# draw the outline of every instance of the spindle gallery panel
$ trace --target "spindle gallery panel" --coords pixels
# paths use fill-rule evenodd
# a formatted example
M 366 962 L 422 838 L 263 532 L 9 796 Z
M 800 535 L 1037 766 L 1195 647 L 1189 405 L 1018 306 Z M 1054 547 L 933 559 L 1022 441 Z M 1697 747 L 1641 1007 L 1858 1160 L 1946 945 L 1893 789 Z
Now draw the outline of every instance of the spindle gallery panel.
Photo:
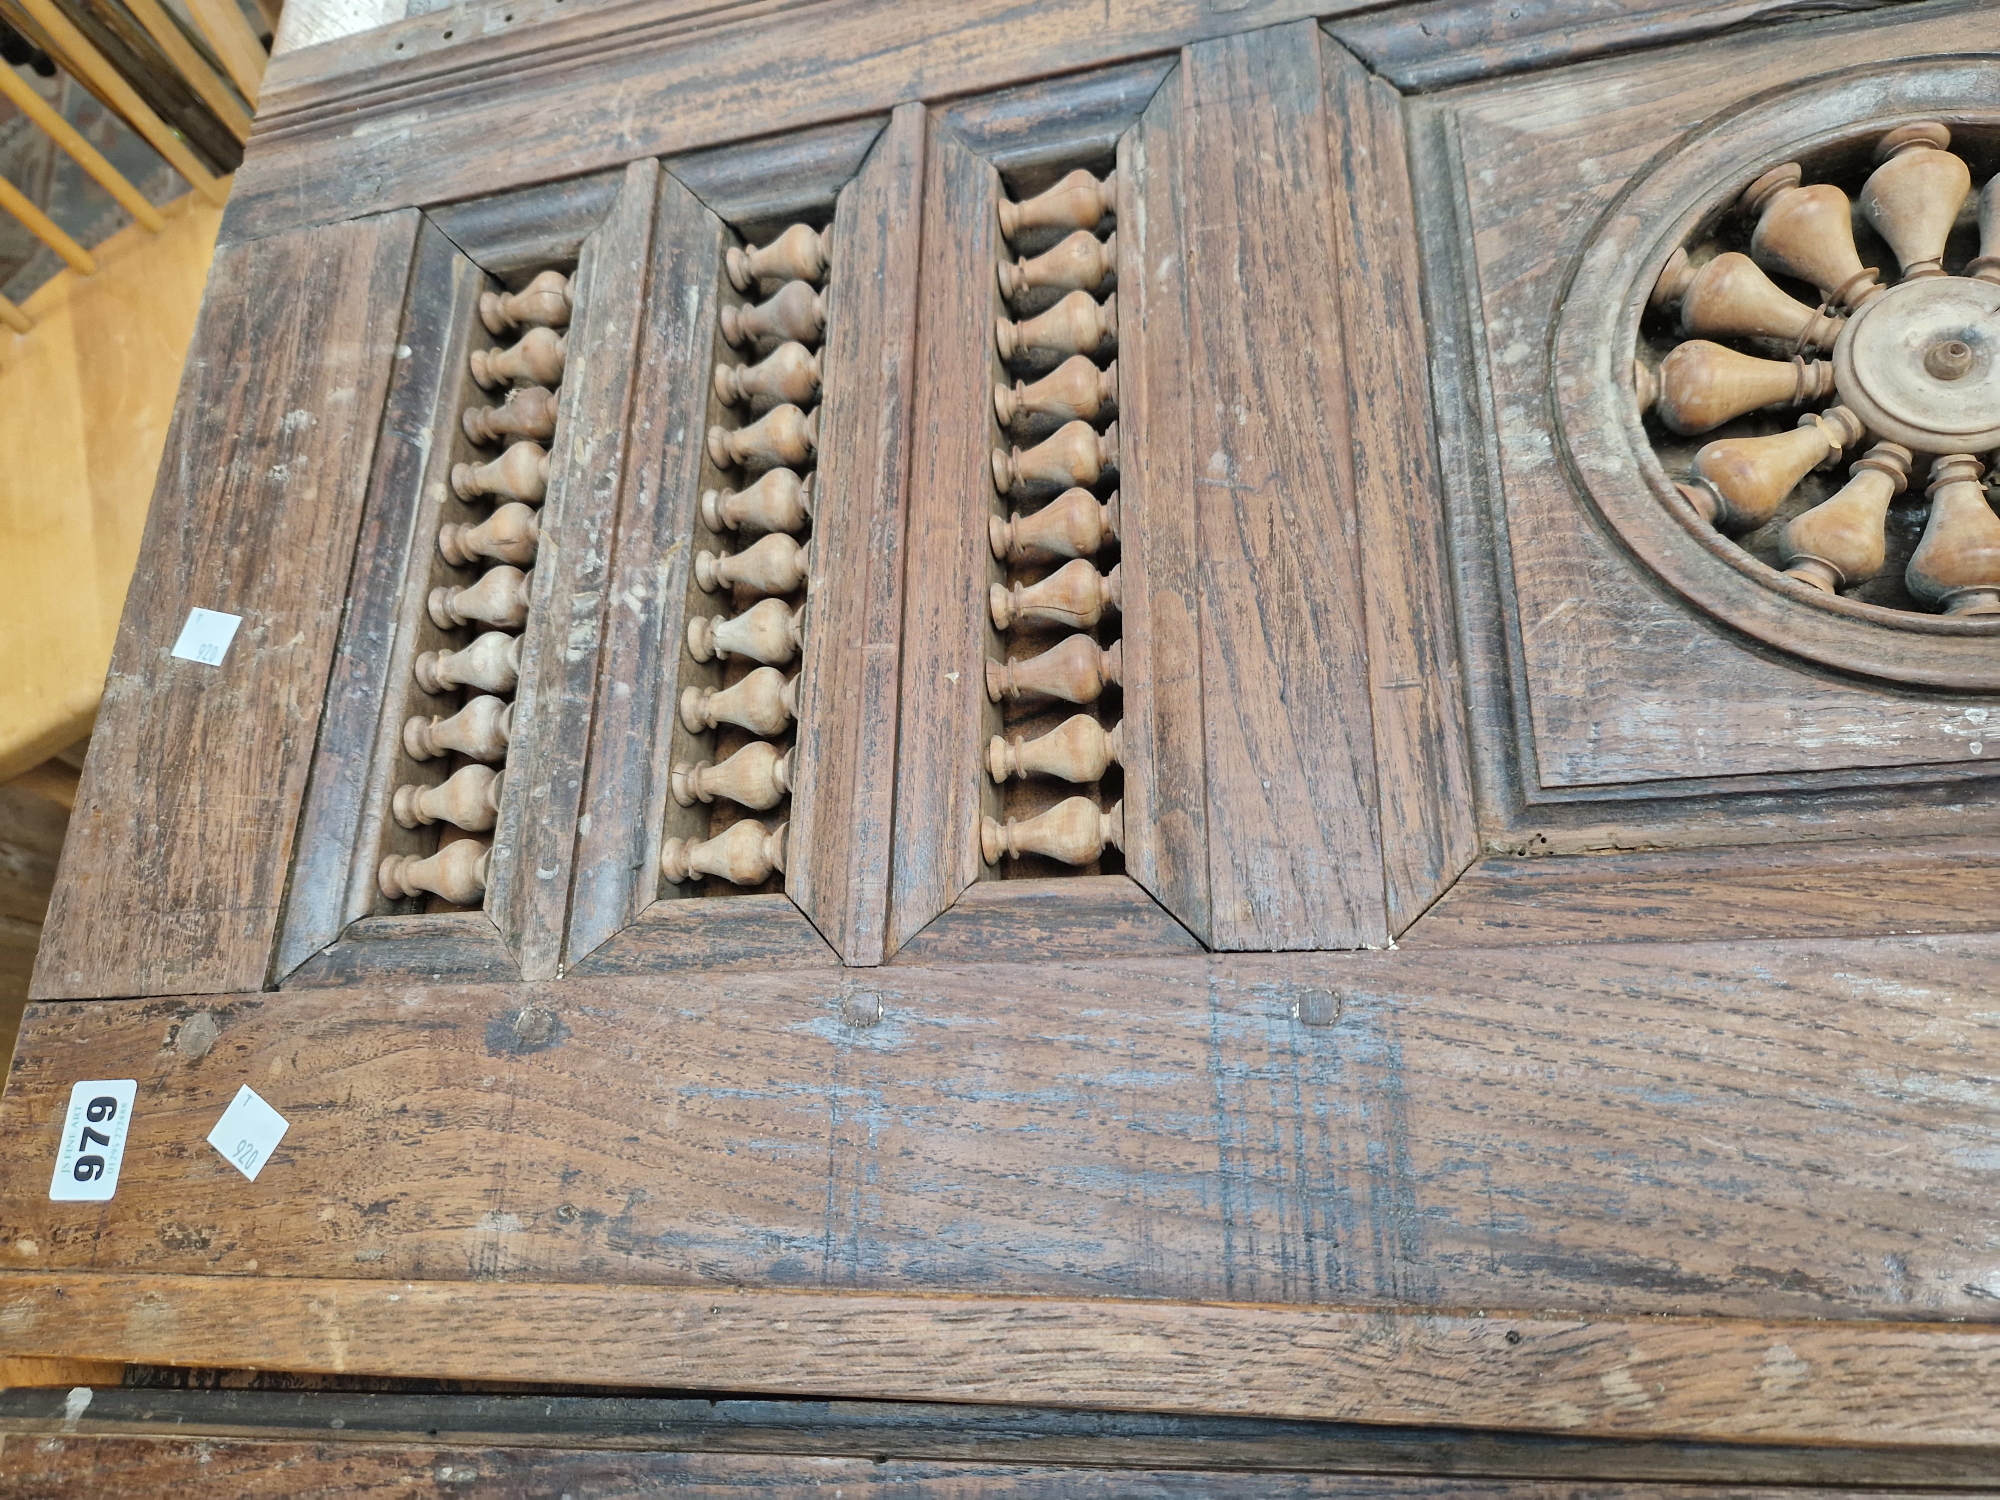
M 1763 828 L 1838 823 L 1843 789 L 1941 782 L 1942 817 L 1978 793 L 2000 703 L 2000 527 L 1983 486 L 2000 434 L 1988 308 L 2000 310 L 2000 124 L 1993 69 L 1962 54 L 1993 13 L 1965 8 L 1904 21 L 1849 21 L 1562 70 L 1411 106 L 1420 158 L 1432 169 L 1423 207 L 1445 448 L 1461 537 L 1492 554 L 1463 590 L 1490 757 L 1521 756 L 1521 801 L 1587 800 L 1593 787 L 1674 798 L 1755 792 Z

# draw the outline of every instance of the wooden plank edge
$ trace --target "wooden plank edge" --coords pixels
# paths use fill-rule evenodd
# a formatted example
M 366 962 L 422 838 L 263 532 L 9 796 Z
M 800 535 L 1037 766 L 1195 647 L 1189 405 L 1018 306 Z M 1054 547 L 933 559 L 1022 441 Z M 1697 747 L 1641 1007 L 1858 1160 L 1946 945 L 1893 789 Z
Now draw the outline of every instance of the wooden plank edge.
M 284 990 L 366 986 L 412 982 L 451 983 L 520 983 L 522 972 L 492 918 L 484 910 L 363 918 L 348 925 L 337 941 L 308 958 L 274 986 Z
M 892 958 L 893 965 L 977 962 L 1030 954 L 1043 960 L 1101 958 L 1112 952 L 1124 956 L 1203 954 L 1203 944 L 1143 887 L 1125 874 L 977 882 L 964 890 L 953 904 L 910 939 Z
M 2000 1328 L 1962 1325 L 1656 1318 L 1639 1320 L 1470 1313 L 1389 1313 L 1244 1304 L 1063 1301 L 560 1284 L 415 1282 L 0 1272 L 0 1324 L 13 1346 L 46 1357 L 332 1373 L 388 1373 L 444 1379 L 574 1381 L 785 1394 L 1075 1407 L 1534 1431 L 1626 1438 L 1686 1437 L 1745 1442 L 2000 1447 Z
M 709 898 L 699 897 L 656 899 L 632 922 L 566 969 L 569 976 L 647 975 L 664 969 L 713 971 L 840 966 L 839 956 L 806 915 L 786 895 L 760 893 Z

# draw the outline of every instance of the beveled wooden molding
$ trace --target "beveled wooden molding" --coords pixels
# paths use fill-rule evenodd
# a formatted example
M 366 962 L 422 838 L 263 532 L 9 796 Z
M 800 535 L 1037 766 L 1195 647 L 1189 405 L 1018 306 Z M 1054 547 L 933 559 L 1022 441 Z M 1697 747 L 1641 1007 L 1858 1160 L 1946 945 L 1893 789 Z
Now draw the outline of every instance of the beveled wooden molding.
M 473 262 L 491 275 L 505 277 L 531 268 L 575 261 L 586 238 L 604 219 L 624 186 L 625 176 L 623 164 L 582 177 L 570 175 L 558 181 L 524 189 L 517 187 L 483 198 L 448 203 L 428 211 L 427 219 Z
M 1959 1324 L 1752 1321 L 1388 1313 L 1228 1304 L 830 1294 L 510 1282 L 471 1283 L 12 1272 L 0 1272 L 0 1305 L 17 1345 L 49 1356 L 336 1373 L 386 1372 L 440 1379 L 570 1381 L 810 1395 L 990 1403 L 1047 1400 L 1080 1407 L 1524 1430 L 1613 1437 L 2000 1447 L 2000 1421 L 1988 1396 L 2000 1373 L 2000 1334 Z

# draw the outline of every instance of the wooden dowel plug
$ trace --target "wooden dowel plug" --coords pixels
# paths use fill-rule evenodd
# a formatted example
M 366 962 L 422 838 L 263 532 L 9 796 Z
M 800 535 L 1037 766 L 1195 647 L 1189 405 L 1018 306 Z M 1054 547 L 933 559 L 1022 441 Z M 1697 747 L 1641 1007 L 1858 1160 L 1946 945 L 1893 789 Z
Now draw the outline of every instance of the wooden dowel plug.
M 1076 634 L 1034 657 L 1020 660 L 985 662 L 988 699 L 996 703 L 1027 698 L 1050 698 L 1077 704 L 1095 703 L 1107 686 L 1122 684 L 1122 640 L 1104 648 L 1088 635 Z
M 460 589 L 444 586 L 432 589 L 428 602 L 429 615 L 440 630 L 477 623 L 516 629 L 525 623 L 530 605 L 531 574 L 510 565 L 502 564 L 489 569 L 475 585 Z
M 1876 443 L 1850 470 L 1851 480 L 1831 498 L 1789 521 L 1782 532 L 1780 550 L 1783 569 L 1788 575 L 1829 593 L 1858 586 L 1880 573 L 1886 561 L 1886 517 L 1891 501 L 1906 488 L 1913 455 L 1910 450 L 1894 443 Z
M 387 855 L 379 866 L 378 881 L 382 893 L 391 899 L 402 899 L 429 892 L 461 907 L 479 904 L 489 883 L 490 843 L 477 839 L 463 839 L 444 845 L 437 853 L 424 858 L 408 855 Z
M 438 549 L 447 562 L 459 566 L 470 566 L 479 558 L 521 566 L 533 565 L 538 548 L 539 524 L 537 511 L 524 502 L 511 502 L 495 509 L 486 521 L 470 526 L 460 523 L 442 523 L 438 535 Z
M 706 804 L 722 798 L 757 811 L 769 810 L 791 792 L 791 753 L 764 741 L 752 741 L 719 764 L 676 762 L 671 771 L 671 792 L 681 806 L 691 806 L 697 801 Z
M 1965 162 L 1948 150 L 1952 134 L 1942 123 L 1933 121 L 1902 126 L 1886 134 L 1876 147 L 1877 166 L 1865 183 L 1857 201 L 1861 211 L 1892 248 L 1906 280 L 1942 276 L 1946 242 L 1971 187 L 1971 173 Z
M 1088 796 L 1069 797 L 1043 813 L 1026 820 L 1008 819 L 1004 825 L 990 817 L 982 818 L 981 841 L 985 863 L 996 864 L 1004 856 L 1042 855 L 1070 865 L 1085 865 L 1099 858 L 1106 847 L 1123 848 L 1122 801 L 1102 812 Z
M 1755 358 L 1706 340 L 1689 340 L 1672 349 L 1659 368 L 1656 410 L 1668 429 L 1684 435 L 1703 432 L 1745 413 L 1772 406 L 1805 404 L 1834 395 L 1834 367 L 1830 362 L 1795 359 L 1785 362 Z
M 718 399 L 728 405 L 737 406 L 759 402 L 805 406 L 817 401 L 822 386 L 818 354 L 799 342 L 785 342 L 758 364 L 740 366 L 721 362 L 714 367 L 713 386 Z
M 471 833 L 490 830 L 497 820 L 498 801 L 502 793 L 504 773 L 485 765 L 476 764 L 461 768 L 438 787 L 398 786 L 392 800 L 393 817 L 406 829 L 443 821 Z
M 989 546 L 996 561 L 1020 564 L 1037 561 L 1094 556 L 1105 543 L 1117 539 L 1119 523 L 1119 498 L 1116 491 L 1101 505 L 1087 489 L 1071 488 L 1038 512 L 1024 515 L 1016 510 L 1008 521 L 989 517 Z
M 748 294 L 760 284 L 797 279 L 820 286 L 830 265 L 831 228 L 816 230 L 802 223 L 792 225 L 766 246 L 747 248 L 730 247 L 724 256 L 728 278 L 737 291 Z
M 766 666 L 753 670 L 737 684 L 720 690 L 691 687 L 684 689 L 680 704 L 681 720 L 690 733 L 700 733 L 726 722 L 767 738 L 781 733 L 796 717 L 796 679 L 788 682 L 776 667 Z
M 1011 301 L 1032 289 L 1078 290 L 1095 294 L 1116 265 L 1116 233 L 1100 242 L 1091 231 L 1079 229 L 1042 254 L 1010 263 L 1002 261 L 996 267 L 1001 293 Z
M 512 693 L 518 684 L 521 637 L 496 630 L 482 633 L 466 649 L 449 653 L 433 650 L 420 653 L 413 664 L 413 676 L 424 691 L 435 694 L 467 686 L 486 693 Z
M 753 484 L 742 490 L 705 491 L 701 500 L 702 518 L 709 530 L 718 533 L 731 529 L 743 532 L 772 532 L 795 533 L 803 528 L 812 515 L 813 475 L 802 477 L 791 469 L 778 468 L 767 471 Z
M 997 206 L 1002 235 L 1011 242 L 1025 231 L 1044 229 L 1094 230 L 1116 208 L 1116 171 L 1099 181 L 1086 170 L 1077 169 L 1040 194 L 1019 202 L 1003 200 Z
M 1789 162 L 1765 173 L 1746 189 L 1741 200 L 1745 212 L 1758 216 L 1751 243 L 1752 257 L 1762 266 L 1816 285 L 1826 303 L 1856 308 L 1882 290 L 1877 269 L 1862 267 L 1853 236 L 1850 199 L 1842 189 L 1828 184 L 1801 186 L 1801 167 Z
M 1967 265 L 1967 274 L 1985 281 L 2000 283 L 2000 173 L 1996 173 L 1987 183 L 1980 195 L 1978 214 L 1981 254 Z
M 481 762 L 497 763 L 505 759 L 510 739 L 512 704 L 496 697 L 482 695 L 469 700 L 459 711 L 448 718 L 420 715 L 411 717 L 405 724 L 403 735 L 404 750 L 415 760 L 428 760 L 454 751 Z
M 493 388 L 510 383 L 553 387 L 561 382 L 566 364 L 566 336 L 548 327 L 534 327 L 510 348 L 499 350 L 476 350 L 470 355 L 469 364 L 474 380 L 483 388 Z
M 1071 292 L 1043 313 L 1019 323 L 1002 318 L 995 320 L 996 348 L 1004 362 L 1035 355 L 1048 356 L 1092 355 L 1110 349 L 1117 339 L 1116 293 L 1100 303 L 1087 292 Z
M 519 293 L 483 293 L 479 305 L 481 319 L 488 331 L 498 337 L 528 326 L 566 328 L 572 312 L 572 289 L 568 278 L 556 271 L 544 271 L 533 278 Z
M 1676 249 L 1662 273 L 1649 304 L 1662 313 L 1678 303 L 1680 332 L 1689 336 L 1765 338 L 1782 341 L 1796 350 L 1833 348 L 1844 321 L 1824 315 L 1781 290 L 1749 257 L 1735 251 L 1721 254 L 1697 268 L 1689 260 L 1684 249 Z
M 706 662 L 715 659 L 746 659 L 773 666 L 784 665 L 795 659 L 801 647 L 803 606 L 794 611 L 778 598 L 766 599 L 736 617 L 726 619 L 697 615 L 688 619 L 685 635 L 688 652 L 695 661 Z
M 786 595 L 798 589 L 809 574 L 810 548 L 784 533 L 770 533 L 742 552 L 723 556 L 704 549 L 696 557 L 694 567 L 697 586 L 710 594 L 724 588 L 743 588 L 767 595 Z
M 825 315 L 824 296 L 805 280 L 788 281 L 771 299 L 751 307 L 725 306 L 720 313 L 721 329 L 726 342 L 736 348 L 764 341 L 794 341 L 817 348 L 823 336 Z
M 489 497 L 538 505 L 545 500 L 550 466 L 549 455 L 537 442 L 523 441 L 508 448 L 499 459 L 483 465 L 457 464 L 452 469 L 451 482 L 454 493 L 463 500 Z
M 553 437 L 557 418 L 557 397 L 545 387 L 531 386 L 513 388 L 499 407 L 470 407 L 464 411 L 463 428 L 473 442 L 485 445 L 524 439 L 543 442 Z
M 1806 473 L 1835 459 L 1864 435 L 1862 424 L 1848 408 L 1839 405 L 1822 414 L 1805 414 L 1792 431 L 1769 436 L 1718 440 L 1703 447 L 1694 458 L 1692 482 L 1676 486 L 1698 513 L 1724 532 L 1748 532 L 1768 522 Z
M 1027 451 L 1015 446 L 1011 451 L 993 450 L 992 464 L 995 486 L 1001 494 L 1049 484 L 1062 488 L 1091 485 L 1118 467 L 1118 428 L 1115 422 L 1101 435 L 1086 420 L 1069 422 L 1044 441 Z
M 706 840 L 667 838 L 661 851 L 661 873 L 668 882 L 679 885 L 698 875 L 711 875 L 742 886 L 758 885 L 785 868 L 786 822 L 768 831 L 760 821 L 746 818 L 730 826 L 722 835 Z
M 709 428 L 706 449 L 717 468 L 742 467 L 753 471 L 778 467 L 797 469 L 812 459 L 817 451 L 819 409 L 807 414 L 794 404 L 777 406 L 754 422 L 733 430 L 717 425 Z
M 2000 615 L 2000 516 L 1996 516 L 1979 480 L 1984 466 L 1972 455 L 1950 455 L 1934 460 L 1928 493 L 1932 506 L 1924 534 L 1908 563 L 1905 582 L 1911 594 L 1949 615 Z
M 1011 389 L 1002 383 L 994 387 L 994 409 L 1002 427 L 1010 427 L 1018 417 L 1045 417 L 1064 422 L 1081 419 L 1092 422 L 1116 409 L 1117 364 L 1101 369 L 1087 356 L 1078 354 L 1063 362 L 1054 372 L 1032 383 L 1016 382 Z
M 1122 763 L 1122 724 L 1107 731 L 1094 717 L 1082 713 L 1071 716 L 1059 727 L 1031 741 L 995 735 L 990 741 L 988 767 L 993 782 L 1003 783 L 1011 777 L 1022 779 L 1035 774 L 1077 783 L 1093 783 L 1101 779 L 1111 765 Z
M 1055 625 L 1079 630 L 1094 627 L 1108 609 L 1120 609 L 1120 569 L 1115 565 L 1108 575 L 1100 575 L 1089 561 L 1077 558 L 1037 584 L 990 585 L 989 606 L 994 628 L 1004 631 L 1016 625 Z

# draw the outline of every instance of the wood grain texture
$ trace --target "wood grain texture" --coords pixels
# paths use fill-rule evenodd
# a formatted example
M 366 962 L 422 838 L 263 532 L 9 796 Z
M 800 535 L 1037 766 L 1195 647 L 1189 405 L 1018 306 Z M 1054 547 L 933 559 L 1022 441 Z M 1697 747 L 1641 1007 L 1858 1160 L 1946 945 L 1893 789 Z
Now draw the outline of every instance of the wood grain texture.
M 36 977 L 45 997 L 212 992 L 256 987 L 264 982 L 388 383 L 419 216 L 400 212 L 218 251 L 213 280 L 235 294 L 205 303 L 180 391 L 176 415 L 68 841 Z M 221 668 L 169 656 L 190 606 L 238 614 L 244 621 Z M 239 357 L 254 339 L 259 359 Z
M 1799 847 L 1639 853 L 1578 858 L 1488 858 L 1471 867 L 1442 900 L 1399 940 L 1405 945 L 1479 946 L 1505 944 L 1819 937 L 1976 931 L 1988 927 L 2000 893 L 2000 843 L 1989 837 L 1919 839 L 1893 844 L 1871 841 Z
M 1032 193 L 1075 163 L 1112 157 L 1122 137 L 1137 121 L 1178 61 L 1170 55 L 1048 80 L 948 104 L 939 110 L 939 121 L 972 150 L 989 161 L 1020 190 Z
M 529 619 L 522 636 L 522 663 L 507 759 L 508 792 L 501 802 L 486 906 L 528 979 L 551 978 L 562 964 L 565 925 L 585 775 L 583 759 L 590 728 L 621 478 L 628 449 L 628 407 L 633 395 L 660 167 L 644 160 L 626 168 L 624 187 L 602 223 L 586 241 L 573 284 L 576 312 L 568 333 L 569 358 L 562 381 L 561 417 L 553 442 Z
M 1132 879 L 1122 874 L 976 882 L 951 907 L 905 944 L 897 956 L 899 962 L 923 963 L 977 962 L 997 954 L 1030 953 L 1046 961 L 1095 958 L 1109 952 L 1131 955 L 1200 952 L 1201 944 Z
M 609 939 L 574 962 L 569 972 L 577 976 L 644 975 L 667 970 L 717 970 L 819 968 L 839 958 L 791 899 L 779 894 L 751 893 L 713 900 L 669 899 L 654 902 Z
M 828 1492 L 847 1500 L 982 1500 L 1108 1500 L 1234 1497 L 1238 1500 L 1349 1500 L 1377 1496 L 1400 1500 L 1779 1500 L 1804 1491 L 1776 1488 L 1727 1488 L 1641 1482 L 1611 1486 L 1558 1480 L 1465 1480 L 1400 1477 L 1087 1468 L 849 1457 L 597 1452 L 562 1448 L 454 1447 L 423 1440 L 404 1444 L 165 1437 L 60 1437 L 0 1440 L 0 1472 L 31 1494 L 85 1493 L 116 1500 L 196 1486 L 205 1493 L 278 1499 L 393 1493 L 404 1496 L 612 1496 L 765 1497 Z M 1811 1491 L 1827 1500 L 1903 1500 L 1922 1491 L 1837 1488 Z
M 632 398 L 634 429 L 626 446 L 602 653 L 603 677 L 597 688 L 571 892 L 567 961 L 575 966 L 654 904 L 670 738 L 696 512 L 717 309 L 717 280 L 727 229 L 676 177 L 662 175 L 644 320 Z
M 752 243 L 764 243 L 801 218 L 816 219 L 861 169 L 888 123 L 887 116 L 871 116 L 793 132 L 767 140 L 738 143 L 674 156 L 665 162 L 666 169 L 716 214 Z
M 280 982 L 289 988 L 445 982 L 476 983 L 518 980 L 520 970 L 500 931 L 484 910 L 360 918 L 349 925 L 332 944 L 315 952 Z
M 926 167 L 915 400 L 925 418 L 912 433 L 895 828 L 886 952 L 893 953 L 947 909 L 983 871 L 978 844 L 988 720 L 983 664 L 988 654 L 985 591 L 991 566 L 986 529 L 989 506 L 991 317 L 998 228 L 994 210 L 999 182 L 994 168 L 942 128 L 934 130 Z
M 1190 428 L 1198 548 L 1213 945 L 1225 949 L 1310 949 L 1382 944 L 1388 941 L 1355 499 L 1339 458 L 1353 442 L 1346 402 L 1325 398 L 1346 377 L 1339 297 L 1322 268 L 1338 259 L 1329 212 L 1335 187 L 1317 28 L 1301 23 L 1190 46 L 1181 69 Z
M 587 238 L 605 219 L 627 186 L 628 174 L 622 167 L 535 188 L 445 205 L 430 212 L 430 221 L 479 267 L 494 276 L 513 278 L 513 282 L 549 266 L 574 264 Z
M 1974 936 L 1825 942 L 1694 943 L 887 966 L 860 977 L 835 963 L 700 973 L 648 956 L 642 976 L 530 986 L 408 985 L 29 1008 L 1 1115 L 0 1236 L 15 1267 L 236 1275 L 447 1279 L 494 1274 L 534 1279 L 1437 1308 L 1541 1307 L 1777 1318 L 1991 1319 L 1992 972 L 2000 937 Z M 141 1092 L 116 1200 L 106 1206 L 49 1203 L 46 1161 L 76 1077 L 138 1078 Z M 246 1081 L 293 1124 L 255 1184 L 199 1142 Z M 756 897 L 661 906 L 728 913 Z M 854 1025 L 852 998 L 864 987 L 881 1009 Z
M 1398 94 L 1335 45 L 1321 44 L 1337 184 L 1332 221 L 1350 443 L 1336 454 L 1354 498 L 1366 619 L 1367 655 L 1388 926 L 1399 933 L 1421 914 L 1477 855 L 1464 698 L 1446 553 L 1446 523 L 1434 454 L 1419 271 L 1414 243 L 1406 231 L 1414 210 Z
M 1378 1422 L 1426 1421 L 1586 1435 L 2000 1446 L 1989 1390 L 2000 1373 L 2000 1334 L 1952 1325 L 1834 1324 L 1381 1314 L 1236 1305 L 931 1298 L 560 1285 L 520 1281 L 483 1283 L 325 1281 L 0 1272 L 0 1312 L 24 1343 L 68 1356 L 191 1361 L 306 1371 L 396 1370 L 450 1378 L 596 1380 L 700 1388 L 1000 1403 L 1045 1394 L 1074 1406 Z
M 885 958 L 904 602 L 904 533 L 908 500 L 923 172 L 928 115 L 915 104 L 900 107 L 859 173 L 841 193 L 835 219 L 826 342 L 820 354 L 822 386 L 808 618 L 801 674 L 792 811 L 785 888 L 845 963 L 871 965 Z

